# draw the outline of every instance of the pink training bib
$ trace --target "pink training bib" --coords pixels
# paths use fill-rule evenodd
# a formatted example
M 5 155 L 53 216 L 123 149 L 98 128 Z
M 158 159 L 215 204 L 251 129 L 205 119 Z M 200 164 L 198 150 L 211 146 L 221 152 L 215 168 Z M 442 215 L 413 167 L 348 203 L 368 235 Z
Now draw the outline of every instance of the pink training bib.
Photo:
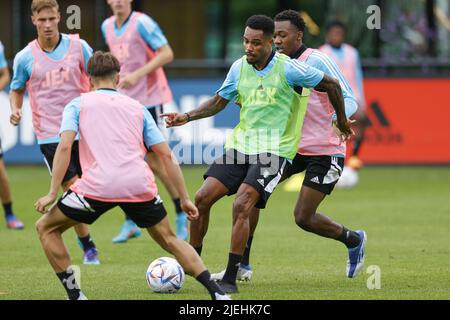
M 43 140 L 59 136 L 59 131 L 61 124 L 63 111 L 66 104 L 83 93 L 89 91 L 90 87 L 89 81 L 84 68 L 84 59 L 80 39 L 78 34 L 70 35 L 70 48 L 62 60 L 53 60 L 41 49 L 37 40 L 35 40 L 29 43 L 34 60 L 32 75 L 27 83 L 27 89 L 29 93 L 32 112 L 34 130 L 38 140 Z
M 299 143 L 298 152 L 303 155 L 328 155 L 345 154 L 346 150 L 346 143 L 341 143 L 332 126 L 332 117 L 335 112 L 326 92 L 320 92 L 315 90 L 311 90 L 302 130 L 302 135 Z M 303 62 L 307 60 L 311 53 L 318 50 L 316 50 L 309 48 L 297 59 Z
M 155 57 L 156 53 L 149 48 L 137 31 L 137 22 L 142 13 L 136 12 L 131 16 L 125 31 L 120 37 L 116 36 L 114 31 L 115 17 L 113 16 L 107 20 L 106 31 L 106 41 L 112 54 L 118 59 L 121 65 L 120 77 L 122 78 L 138 69 L 142 67 Z M 137 100 L 145 106 L 153 106 L 166 103 L 172 101 L 172 94 L 167 82 L 163 68 L 158 68 L 153 72 L 142 78 L 133 87 L 119 90 L 120 92 Z
M 106 202 L 140 202 L 152 200 L 157 193 L 157 188 L 153 174 L 144 158 L 146 151 L 143 140 L 143 107 L 138 101 L 123 95 L 111 95 L 97 91 L 81 95 L 79 126 L 79 154 L 83 175 L 71 186 L 71 190 L 86 197 Z

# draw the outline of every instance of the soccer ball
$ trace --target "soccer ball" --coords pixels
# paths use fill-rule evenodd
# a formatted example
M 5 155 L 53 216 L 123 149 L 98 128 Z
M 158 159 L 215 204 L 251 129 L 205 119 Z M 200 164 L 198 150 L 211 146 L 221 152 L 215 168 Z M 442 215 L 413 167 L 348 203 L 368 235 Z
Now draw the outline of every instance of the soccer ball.
M 184 282 L 185 278 L 185 274 L 183 269 L 179 263 L 175 259 L 168 257 L 160 257 L 162 258 L 155 259 L 149 266 L 146 273 L 146 278 L 149 288 L 158 293 L 175 293 L 180 290 Z
M 346 166 L 343 171 L 341 176 L 338 181 L 336 185 L 337 188 L 348 189 L 353 188 L 357 185 L 359 180 L 358 176 L 358 172 L 354 169 L 350 167 Z

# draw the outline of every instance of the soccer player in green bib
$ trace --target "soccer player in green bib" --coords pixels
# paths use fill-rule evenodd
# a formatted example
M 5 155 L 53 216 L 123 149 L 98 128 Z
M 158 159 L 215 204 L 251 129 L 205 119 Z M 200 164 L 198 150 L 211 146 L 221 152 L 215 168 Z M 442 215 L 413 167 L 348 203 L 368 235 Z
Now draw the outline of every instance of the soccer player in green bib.
M 199 220 L 191 222 L 190 242 L 200 255 L 202 248 L 202 244 L 208 228 L 210 210 L 213 204 L 226 195 L 236 194 L 232 210 L 233 222 L 230 253 L 226 272 L 219 284 L 226 293 L 234 293 L 238 291 L 235 279 L 249 234 L 249 215 L 253 207 L 264 208 L 270 196 L 280 180 L 283 173 L 289 166 L 296 154 L 309 94 L 308 87 L 327 92 L 337 116 L 336 127 L 340 131 L 342 139 L 347 139 L 352 133 L 349 122 L 346 118 L 341 88 L 337 80 L 306 64 L 273 51 L 274 21 L 269 17 L 258 14 L 247 19 L 243 40 L 245 56 L 234 62 L 222 86 L 214 96 L 195 109 L 183 114 L 175 113 L 165 113 L 167 127 L 183 125 L 190 121 L 212 116 L 224 109 L 231 99 L 241 106 L 240 121 L 226 141 L 224 155 L 215 160 L 204 175 L 205 181 L 195 197 L 195 203 L 199 210 Z

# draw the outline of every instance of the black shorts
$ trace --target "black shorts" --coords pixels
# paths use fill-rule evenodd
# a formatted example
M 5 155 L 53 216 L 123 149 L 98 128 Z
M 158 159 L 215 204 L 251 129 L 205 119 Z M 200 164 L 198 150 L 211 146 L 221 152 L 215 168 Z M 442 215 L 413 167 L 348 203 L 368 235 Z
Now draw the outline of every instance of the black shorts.
M 76 176 L 81 177 L 82 172 L 79 157 L 78 141 L 74 141 L 71 152 L 71 157 L 70 161 L 69 166 L 63 179 L 63 182 L 69 181 L 71 179 Z M 45 162 L 48 168 L 51 176 L 53 164 L 53 160 L 57 149 L 58 143 L 51 143 L 49 144 L 41 144 L 40 149 L 44 157 Z
M 208 177 L 213 177 L 217 179 L 229 189 L 228 196 L 236 193 L 242 183 L 249 184 L 257 190 L 260 196 L 258 201 L 254 207 L 265 208 L 267 202 L 270 196 L 280 181 L 283 173 L 290 165 L 287 159 L 271 154 L 245 155 L 231 148 L 222 156 L 216 159 L 212 165 L 208 169 L 204 175 L 204 180 Z
M 291 166 L 288 167 L 283 178 L 283 180 L 293 175 L 306 170 L 303 185 L 304 185 L 328 195 L 330 194 L 342 173 L 344 166 L 344 158 L 324 155 L 316 156 L 309 156 L 297 154 L 293 161 Z
M 160 127 L 164 125 L 162 120 L 160 116 L 163 112 L 163 105 L 157 105 L 153 106 L 148 106 L 146 107 L 148 111 L 149 111 L 158 127 Z
M 0 159 L 4 158 L 3 157 L 3 151 L 1 142 L 1 138 L 0 141 Z
M 140 228 L 148 228 L 153 226 L 160 222 L 167 214 L 160 197 L 156 196 L 153 200 L 144 202 L 105 202 L 96 200 L 81 196 L 70 190 L 68 190 L 59 200 L 57 205 L 61 212 L 69 218 L 76 221 L 87 224 L 91 224 L 94 222 L 103 214 L 114 207 L 119 206 Z

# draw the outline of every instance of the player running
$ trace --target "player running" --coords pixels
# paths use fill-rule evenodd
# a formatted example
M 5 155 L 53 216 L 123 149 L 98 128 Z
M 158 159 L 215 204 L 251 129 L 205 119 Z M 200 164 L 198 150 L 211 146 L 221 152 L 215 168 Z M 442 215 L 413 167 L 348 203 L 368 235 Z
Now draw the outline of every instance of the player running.
M 146 228 L 151 237 L 164 249 L 174 255 L 187 274 L 193 276 L 207 289 L 214 300 L 230 300 L 211 278 L 209 273 L 199 256 L 189 244 L 175 236 L 170 226 L 165 209 L 159 196 L 152 171 L 143 158 L 150 148 L 162 161 L 171 180 L 175 182 L 183 210 L 187 212 L 189 219 L 198 219 L 198 211 L 189 198 L 180 168 L 151 116 L 141 103 L 116 91 L 120 68 L 118 60 L 110 53 L 96 52 L 89 61 L 88 70 L 94 91 L 72 100 L 65 108 L 61 129 L 61 140 L 56 151 L 51 186 L 48 195 L 38 200 L 34 206 L 40 213 L 45 213 L 36 224 L 42 246 L 50 263 L 67 292 L 70 300 L 82 300 L 86 299 L 77 282 L 73 279 L 70 258 L 62 239 L 62 233 L 68 228 L 81 222 L 91 224 L 104 213 L 118 205 L 139 227 Z M 45 208 L 56 199 L 58 188 L 69 165 L 71 149 L 77 133 L 83 138 L 79 141 L 80 157 L 83 174 L 47 213 Z
M 364 263 L 365 247 L 367 237 L 364 231 L 352 231 L 321 213 L 317 212 L 319 206 L 327 195 L 331 193 L 343 170 L 346 148 L 346 144 L 335 131 L 332 125 L 335 116 L 328 94 L 312 89 L 306 112 L 297 153 L 292 164 L 285 172 L 281 180 L 282 181 L 297 173 L 305 171 L 305 176 L 294 211 L 295 221 L 298 226 L 306 231 L 342 242 L 347 247 L 349 256 L 347 263 L 346 273 L 348 277 L 353 278 L 359 273 Z M 296 11 L 286 9 L 275 16 L 275 32 L 274 43 L 278 51 L 320 70 L 326 74 L 339 80 L 343 93 L 347 119 L 355 112 L 357 105 L 351 89 L 336 64 L 324 54 L 317 50 L 308 48 L 302 42 L 305 23 Z M 252 272 L 249 261 L 253 237 L 259 219 L 259 209 L 253 207 L 250 219 L 250 235 L 236 278 L 238 280 L 251 280 Z M 216 280 L 223 279 L 226 270 L 211 276 Z
M 172 98 L 172 94 L 162 67 L 173 60 L 173 52 L 166 38 L 157 23 L 150 17 L 144 13 L 132 11 L 131 0 L 107 0 L 114 14 L 102 23 L 102 33 L 110 50 L 118 59 L 121 65 L 120 80 L 118 90 L 145 105 L 157 124 L 161 123 L 159 115 L 163 112 L 163 104 L 170 102 Z M 168 177 L 160 160 L 156 155 L 150 152 L 147 159 L 148 163 L 157 177 L 161 180 L 172 199 L 175 206 L 177 216 L 176 220 L 177 236 L 185 241 L 188 236 L 188 222 L 185 212 L 181 209 L 179 196 L 175 185 Z M 126 242 L 128 239 L 140 236 L 141 231 L 127 215 L 126 220 L 121 229 L 120 233 L 113 239 L 114 243 Z
M 274 21 L 267 16 L 258 15 L 248 18 L 243 38 L 244 42 L 245 56 L 233 64 L 224 83 L 215 96 L 211 98 L 194 110 L 184 114 L 166 114 L 168 126 L 183 125 L 189 121 L 211 116 L 224 109 L 230 100 L 237 100 L 241 107 L 240 114 L 240 122 L 226 142 L 225 148 L 226 152 L 213 163 L 205 174 L 205 182 L 196 195 L 196 205 L 199 209 L 199 219 L 191 224 L 191 244 L 201 253 L 203 240 L 208 228 L 210 210 L 213 204 L 226 195 L 237 194 L 233 206 L 233 222 L 230 253 L 226 272 L 219 285 L 227 292 L 237 292 L 236 277 L 249 235 L 249 217 L 253 207 L 264 208 L 270 196 L 295 157 L 309 94 L 308 88 L 314 88 L 327 92 L 337 116 L 336 125 L 339 129 L 344 140 L 351 135 L 351 130 L 344 111 L 344 102 L 339 82 L 321 71 L 272 50 L 274 30 Z
M 34 131 L 36 135 L 41 152 L 50 171 L 53 165 L 54 156 L 59 140 L 59 128 L 61 124 L 62 114 L 66 104 L 81 93 L 89 91 L 89 81 L 85 70 L 88 60 L 92 54 L 92 50 L 87 43 L 76 35 L 60 34 L 58 27 L 60 16 L 58 3 L 54 0 L 33 0 L 31 7 L 32 15 L 32 21 L 36 28 L 38 36 L 16 55 L 14 61 L 14 74 L 10 90 L 11 113 L 10 122 L 14 125 L 19 125 L 21 118 L 25 86 L 28 91 L 32 110 Z M 84 264 L 99 264 L 97 249 L 89 233 L 88 227 L 82 223 L 74 227 L 78 237 L 78 241 L 84 252 Z M 82 175 L 78 157 L 78 145 L 76 141 L 72 153 L 71 160 L 61 184 L 64 191 Z

